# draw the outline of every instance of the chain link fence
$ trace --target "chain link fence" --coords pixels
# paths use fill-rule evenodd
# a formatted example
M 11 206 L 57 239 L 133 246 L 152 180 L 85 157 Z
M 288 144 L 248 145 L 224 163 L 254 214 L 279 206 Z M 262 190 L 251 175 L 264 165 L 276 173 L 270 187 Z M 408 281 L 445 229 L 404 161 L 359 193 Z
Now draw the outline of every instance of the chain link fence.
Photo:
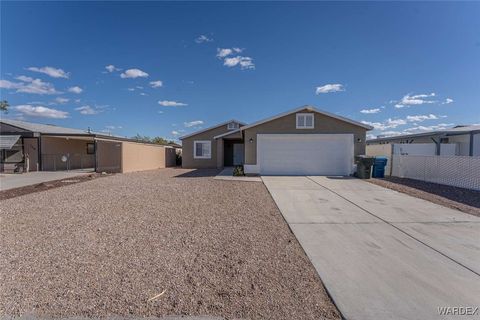
M 480 157 L 464 156 L 430 156 L 408 155 L 393 155 L 392 168 L 392 176 L 407 178 L 448 185 L 460 187 L 469 189 L 480 190 Z

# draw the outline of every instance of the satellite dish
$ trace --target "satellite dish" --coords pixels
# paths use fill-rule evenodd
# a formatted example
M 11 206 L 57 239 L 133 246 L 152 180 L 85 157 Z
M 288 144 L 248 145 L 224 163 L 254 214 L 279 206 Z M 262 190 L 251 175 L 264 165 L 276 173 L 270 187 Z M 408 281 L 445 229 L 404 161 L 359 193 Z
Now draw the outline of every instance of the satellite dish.
M 62 162 L 66 162 L 67 160 L 67 156 L 63 155 L 61 158 L 61 160 Z

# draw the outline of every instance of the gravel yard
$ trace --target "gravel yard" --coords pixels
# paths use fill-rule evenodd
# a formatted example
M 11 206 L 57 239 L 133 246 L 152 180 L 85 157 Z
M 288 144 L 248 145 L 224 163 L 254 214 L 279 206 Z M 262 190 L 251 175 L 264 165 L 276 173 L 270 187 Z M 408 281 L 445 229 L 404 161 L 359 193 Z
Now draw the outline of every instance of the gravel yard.
M 470 214 L 477 216 L 480 216 L 480 191 L 472 190 L 422 181 L 404 178 L 392 177 L 387 177 L 384 179 L 374 179 L 364 180 L 378 185 L 401 192 L 438 204 Z
M 95 317 L 116 316 L 210 315 L 231 318 L 264 319 L 340 319 L 339 314 L 327 295 L 313 267 L 286 224 L 262 182 L 213 181 L 212 176 L 215 172 L 205 170 L 193 172 L 181 169 L 164 169 L 139 173 L 121 174 L 25 195 L 1 201 L 0 230 L 0 316 L 29 314 L 29 315 L 62 317 L 73 316 Z

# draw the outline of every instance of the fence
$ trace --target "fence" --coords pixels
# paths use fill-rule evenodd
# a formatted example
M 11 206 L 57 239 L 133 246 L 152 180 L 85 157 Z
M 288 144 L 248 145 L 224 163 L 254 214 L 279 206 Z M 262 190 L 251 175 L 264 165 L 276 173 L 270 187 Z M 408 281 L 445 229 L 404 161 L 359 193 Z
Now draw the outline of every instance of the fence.
M 408 155 L 393 155 L 392 170 L 392 176 L 407 178 L 448 185 L 471 189 L 480 190 L 480 157 L 464 156 L 430 156 Z
M 95 166 L 95 155 L 85 154 L 42 154 L 42 171 L 64 171 L 80 169 L 93 169 Z

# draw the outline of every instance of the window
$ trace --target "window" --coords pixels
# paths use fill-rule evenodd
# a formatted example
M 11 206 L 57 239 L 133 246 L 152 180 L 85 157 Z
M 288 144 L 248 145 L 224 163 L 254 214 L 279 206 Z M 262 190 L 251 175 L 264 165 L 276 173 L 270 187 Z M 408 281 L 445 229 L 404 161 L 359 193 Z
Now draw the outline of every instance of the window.
M 211 157 L 211 141 L 206 140 L 204 141 L 194 141 L 194 159 L 210 159 Z
M 229 124 L 228 122 L 227 128 L 228 130 L 232 130 L 237 129 L 239 128 L 239 124 L 235 122 L 230 122 Z
M 312 113 L 300 113 L 296 114 L 296 128 L 299 129 L 313 129 L 314 127 L 314 114 Z
M 87 154 L 95 154 L 95 144 L 93 143 L 87 143 Z

